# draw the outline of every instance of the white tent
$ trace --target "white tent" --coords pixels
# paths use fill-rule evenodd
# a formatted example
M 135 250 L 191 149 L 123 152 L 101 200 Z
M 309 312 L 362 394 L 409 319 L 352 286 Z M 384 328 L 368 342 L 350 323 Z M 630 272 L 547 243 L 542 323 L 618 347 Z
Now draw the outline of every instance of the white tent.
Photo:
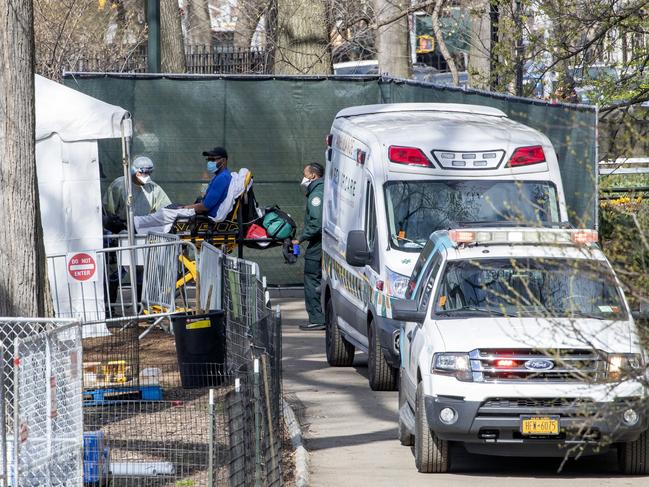
M 86 318 L 102 320 L 104 316 L 103 265 L 97 261 L 97 280 L 93 283 L 68 285 L 66 258 L 61 256 L 76 251 L 102 248 L 102 209 L 97 140 L 101 139 L 130 137 L 132 129 L 128 112 L 120 107 L 108 104 L 55 82 L 37 75 L 35 82 L 36 128 L 36 159 L 45 247 L 48 258 L 48 268 L 57 317 L 79 316 L 83 313 Z

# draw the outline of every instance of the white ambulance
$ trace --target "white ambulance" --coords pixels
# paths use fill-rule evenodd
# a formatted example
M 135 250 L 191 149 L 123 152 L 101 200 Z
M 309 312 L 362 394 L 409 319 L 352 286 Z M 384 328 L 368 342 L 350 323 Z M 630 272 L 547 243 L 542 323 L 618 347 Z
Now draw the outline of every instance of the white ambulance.
M 509 119 L 502 111 L 490 107 L 458 104 L 426 104 L 410 103 L 361 106 L 344 109 L 337 114 L 328 139 L 323 218 L 323 268 L 322 301 L 326 317 L 326 352 L 328 363 L 333 366 L 350 366 L 358 349 L 369 353 L 369 384 L 373 390 L 394 390 L 397 384 L 399 361 L 399 323 L 391 319 L 390 299 L 404 297 L 413 267 L 423 246 L 432 232 L 468 223 L 503 222 L 540 226 L 555 226 L 568 219 L 556 153 L 549 139 L 538 131 Z
M 393 301 L 393 317 L 404 321 L 401 337 L 401 376 L 399 396 L 399 437 L 403 445 L 414 445 L 415 463 L 420 472 L 446 472 L 453 460 L 449 443 L 461 444 L 471 453 L 506 456 L 561 457 L 604 453 L 616 446 L 622 473 L 649 475 L 649 443 L 646 380 L 646 352 L 642 349 L 628 304 L 608 261 L 596 244 L 597 232 L 584 230 L 477 227 L 434 232 L 424 247 L 411 277 L 411 289 L 406 300 Z

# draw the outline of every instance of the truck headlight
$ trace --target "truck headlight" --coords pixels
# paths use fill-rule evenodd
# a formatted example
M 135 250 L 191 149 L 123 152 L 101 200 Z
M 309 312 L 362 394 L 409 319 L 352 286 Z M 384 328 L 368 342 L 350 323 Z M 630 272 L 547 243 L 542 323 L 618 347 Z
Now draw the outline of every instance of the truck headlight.
M 433 374 L 446 375 L 450 375 L 461 381 L 472 381 L 472 374 L 469 356 L 463 353 L 434 353 L 433 360 L 431 366 L 431 371 Z
M 634 354 L 608 354 L 607 359 L 607 377 L 608 381 L 614 382 L 622 380 L 626 378 L 632 378 L 636 377 L 642 373 L 644 365 L 641 354 L 632 353 Z
M 386 287 L 386 293 L 394 297 L 402 299 L 405 298 L 406 291 L 408 287 L 409 277 L 395 272 L 390 269 L 386 267 L 386 279 L 385 283 Z

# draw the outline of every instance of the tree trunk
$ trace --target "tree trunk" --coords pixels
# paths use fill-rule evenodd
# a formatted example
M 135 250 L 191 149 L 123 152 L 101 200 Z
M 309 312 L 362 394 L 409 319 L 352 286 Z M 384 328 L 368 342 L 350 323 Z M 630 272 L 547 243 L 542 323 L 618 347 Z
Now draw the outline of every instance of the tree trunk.
M 275 54 L 275 74 L 332 74 L 331 57 L 325 2 L 317 0 L 277 0 L 278 39 Z
M 187 44 L 194 46 L 201 46 L 212 47 L 212 42 L 211 23 L 208 6 L 208 0 L 187 0 L 187 13 L 188 17 L 187 26 Z
M 401 16 L 398 20 L 382 25 L 386 20 L 397 16 L 409 7 L 409 2 L 405 0 L 374 0 L 375 15 L 377 27 L 375 36 L 378 62 L 380 73 L 401 78 L 410 78 L 410 68 L 408 42 L 408 23 L 407 16 Z
M 47 272 L 40 212 L 35 157 L 34 54 L 33 7 L 32 0 L 0 1 L 0 18 L 3 24 L 0 34 L 0 220 L 0 268 L 4 270 L 0 275 L 0 316 L 15 316 L 30 317 L 45 316 L 51 309 L 51 303 L 46 304 Z
M 162 72 L 169 73 L 184 73 L 186 69 L 183 39 L 180 13 L 177 0 L 160 0 L 160 7 L 161 43 L 161 66 Z
M 491 41 L 491 33 L 490 0 L 473 0 L 471 8 L 471 31 L 468 73 L 471 87 L 483 89 L 489 89 L 490 85 Z
M 452 76 L 453 83 L 455 86 L 459 86 L 459 76 L 457 66 L 454 59 L 450 54 L 448 50 L 442 33 L 440 28 L 439 19 L 439 15 L 444 5 L 445 0 L 437 0 L 434 6 L 431 17 L 432 19 L 432 28 L 439 50 L 446 62 L 448 66 Z
M 251 41 L 260 20 L 266 8 L 268 2 L 261 0 L 238 0 L 236 8 L 236 24 L 234 32 L 234 48 L 247 49 L 251 48 Z

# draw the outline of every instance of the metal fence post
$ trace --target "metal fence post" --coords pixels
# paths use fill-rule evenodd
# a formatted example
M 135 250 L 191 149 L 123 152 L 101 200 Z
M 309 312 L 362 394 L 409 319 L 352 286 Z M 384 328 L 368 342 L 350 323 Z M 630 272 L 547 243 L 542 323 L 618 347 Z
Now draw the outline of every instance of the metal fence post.
M 2 474 L 3 478 L 2 487 L 8 487 L 8 473 L 7 442 L 7 422 L 5 400 L 6 402 L 8 396 L 5 390 L 5 375 L 7 372 L 7 368 L 4 363 L 4 358 L 5 354 L 3 345 L 0 342 L 0 415 L 1 419 L 0 428 L 0 453 L 2 456 L 2 463 L 3 467 Z
M 57 392 L 52 390 L 52 379 L 53 375 L 52 368 L 51 337 L 48 333 L 44 339 L 45 345 L 45 396 L 46 406 L 45 413 L 46 441 L 47 455 L 50 459 L 53 454 L 53 435 L 52 412 L 54 406 L 52 401 L 57 399 L 52 394 Z M 51 464 L 48 464 L 48 486 L 50 486 L 52 479 Z
M 275 369 L 273 378 L 275 390 L 275 398 L 274 396 L 275 406 L 279 412 L 283 411 L 282 400 L 281 401 L 283 384 L 282 377 L 282 331 L 281 333 L 282 324 L 281 307 L 277 304 L 275 311 L 275 315 L 273 335 L 274 341 L 274 360 L 273 366 Z
M 255 486 L 260 487 L 262 479 L 262 463 L 261 440 L 261 426 L 260 383 L 260 364 L 259 359 L 255 358 L 253 368 L 253 382 L 254 388 L 253 392 L 254 408 L 255 436 Z
M 209 397 L 208 414 L 209 418 L 208 431 L 208 487 L 214 487 L 214 448 L 215 436 L 214 432 L 215 422 L 214 414 L 215 410 L 214 401 L 214 389 L 210 388 L 209 391 Z
M 269 445 L 271 456 L 271 470 L 266 472 L 266 477 L 273 476 L 280 470 L 276 448 L 275 439 L 274 417 L 273 410 L 271 403 L 272 399 L 270 386 L 268 356 L 265 352 L 261 356 L 261 363 L 263 372 L 262 375 L 264 391 L 264 399 L 265 413 L 267 421 Z
M 230 458 L 229 469 L 230 473 L 229 480 L 229 487 L 235 487 L 246 486 L 247 479 L 246 458 L 247 449 L 246 448 L 247 431 L 245 417 L 246 409 L 242 397 L 240 378 L 236 377 L 234 383 L 234 389 L 226 394 L 225 399 L 225 404 L 226 416 L 229 427 Z

